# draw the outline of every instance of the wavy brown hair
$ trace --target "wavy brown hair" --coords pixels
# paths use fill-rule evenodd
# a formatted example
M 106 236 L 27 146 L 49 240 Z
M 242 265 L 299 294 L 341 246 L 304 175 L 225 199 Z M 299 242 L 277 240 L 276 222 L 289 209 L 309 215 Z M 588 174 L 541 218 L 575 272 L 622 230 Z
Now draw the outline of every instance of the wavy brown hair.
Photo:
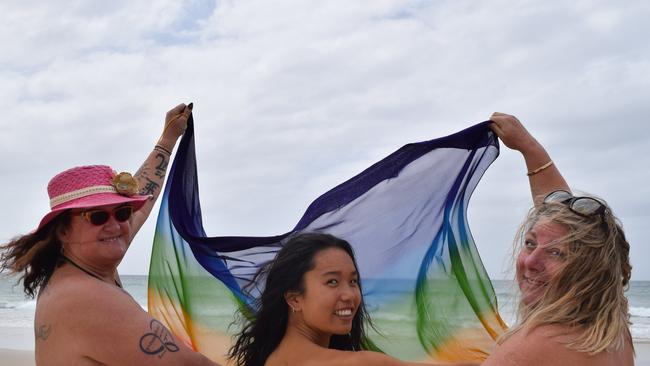
M 515 238 L 516 255 L 523 246 L 525 234 L 542 218 L 564 226 L 568 229 L 568 234 L 555 240 L 561 243 L 566 243 L 567 253 L 561 270 L 550 279 L 544 294 L 539 301 L 528 306 L 519 301 L 518 323 L 499 339 L 499 344 L 516 332 L 524 329 L 529 330 L 545 325 L 558 325 L 567 330 L 566 334 L 574 335 L 566 344 L 568 348 L 592 355 L 610 349 L 621 349 L 630 337 L 628 302 L 624 294 L 628 287 L 632 268 L 629 261 L 629 244 L 626 239 L 620 221 L 614 216 L 609 206 L 602 215 L 584 216 L 574 213 L 565 203 L 545 203 L 531 209 Z
M 68 227 L 70 222 L 70 215 L 67 211 L 59 215 L 45 226 L 36 232 L 19 236 L 0 246 L 1 253 L 0 258 L 0 272 L 7 272 L 11 274 L 21 274 L 20 280 L 22 280 L 25 294 L 32 298 L 46 285 L 55 269 L 61 262 L 60 252 L 62 244 L 58 237 L 59 230 Z

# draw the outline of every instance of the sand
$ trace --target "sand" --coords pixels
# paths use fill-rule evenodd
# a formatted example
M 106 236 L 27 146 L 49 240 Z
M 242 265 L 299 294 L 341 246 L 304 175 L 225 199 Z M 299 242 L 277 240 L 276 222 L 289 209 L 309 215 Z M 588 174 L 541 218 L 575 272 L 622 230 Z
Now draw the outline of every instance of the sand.
M 3 365 L 12 366 L 34 366 L 35 364 L 33 351 L 18 350 L 6 349 L 0 349 L 0 359 Z
M 22 328 L 0 327 L 0 363 L 4 366 L 35 366 L 34 355 L 34 346 L 33 333 L 30 328 Z M 650 341 L 635 341 L 636 361 L 636 366 L 650 366 Z

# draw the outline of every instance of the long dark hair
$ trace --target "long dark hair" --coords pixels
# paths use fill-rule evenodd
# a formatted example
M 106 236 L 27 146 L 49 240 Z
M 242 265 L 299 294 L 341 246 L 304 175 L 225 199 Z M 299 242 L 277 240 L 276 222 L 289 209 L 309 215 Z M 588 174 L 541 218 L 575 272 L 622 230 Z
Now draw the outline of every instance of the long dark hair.
M 238 366 L 263 366 L 270 354 L 277 348 L 285 334 L 288 321 L 288 306 L 284 296 L 286 292 L 295 291 L 301 294 L 304 290 L 303 275 L 314 268 L 314 258 L 317 253 L 328 248 L 339 248 L 347 252 L 358 270 L 353 250 L 348 242 L 328 234 L 316 233 L 302 233 L 290 238 L 274 259 L 257 273 L 256 279 L 266 277 L 265 289 L 257 301 L 258 312 L 252 317 L 246 309 L 242 309 L 242 318 L 248 318 L 241 331 L 236 336 L 236 341 L 229 353 L 229 358 L 235 361 Z M 367 338 L 364 326 L 367 321 L 372 326 L 362 298 L 361 303 L 353 319 L 351 333 L 344 335 L 331 335 L 329 348 L 354 351 L 363 350 L 378 350 Z M 361 291 L 361 278 L 358 285 Z
M 46 285 L 55 269 L 61 262 L 60 252 L 62 244 L 58 237 L 58 231 L 62 228 L 68 227 L 70 222 L 70 213 L 66 211 L 55 218 L 45 226 L 36 232 L 19 236 L 0 246 L 1 253 L 0 258 L 0 272 L 6 271 L 12 274 L 22 273 L 20 279 L 23 283 L 23 289 L 27 297 L 33 298 L 40 289 Z

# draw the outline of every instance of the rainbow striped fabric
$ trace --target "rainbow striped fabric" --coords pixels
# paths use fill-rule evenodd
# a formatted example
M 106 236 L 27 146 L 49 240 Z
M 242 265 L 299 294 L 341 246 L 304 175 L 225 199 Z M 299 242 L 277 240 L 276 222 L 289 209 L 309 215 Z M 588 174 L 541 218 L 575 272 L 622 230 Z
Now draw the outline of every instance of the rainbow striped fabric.
M 163 196 L 155 234 L 149 277 L 149 313 L 162 321 L 186 344 L 216 361 L 226 364 L 225 355 L 237 326 L 232 324 L 239 306 L 255 314 L 254 301 L 265 284 L 250 282 L 261 265 L 272 259 L 290 234 L 305 231 L 326 232 L 347 240 L 355 248 L 364 291 L 364 300 L 377 330 L 369 332 L 371 339 L 382 351 L 401 359 L 450 361 L 481 360 L 487 357 L 497 338 L 507 327 L 498 314 L 496 297 L 469 230 L 466 214 L 470 196 L 485 171 L 498 155 L 498 140 L 484 122 L 447 137 L 406 145 L 349 180 L 318 197 L 309 207 L 293 229 L 280 235 L 268 237 L 208 237 L 203 229 L 194 146 L 193 120 L 191 119 L 172 166 Z

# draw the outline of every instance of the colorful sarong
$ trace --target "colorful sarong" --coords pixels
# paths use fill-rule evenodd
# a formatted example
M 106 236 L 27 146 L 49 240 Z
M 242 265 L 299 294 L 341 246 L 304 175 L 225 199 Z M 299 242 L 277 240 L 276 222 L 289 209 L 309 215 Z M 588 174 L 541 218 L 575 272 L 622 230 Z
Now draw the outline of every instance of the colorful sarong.
M 264 287 L 264 283 L 250 284 L 260 266 L 271 260 L 289 235 L 305 231 L 325 232 L 343 238 L 352 244 L 356 254 L 364 292 L 364 300 L 378 332 L 370 331 L 371 340 L 383 351 L 398 358 L 414 360 L 484 360 L 494 345 L 494 339 L 507 328 L 498 313 L 496 297 L 469 230 L 466 214 L 470 196 L 484 172 L 498 155 L 498 140 L 484 122 L 447 137 L 406 145 L 349 180 L 318 197 L 309 207 L 293 229 L 283 234 L 269 237 L 208 237 L 203 229 L 194 146 L 193 120 L 191 119 L 172 165 L 162 199 L 155 235 L 149 277 L 149 312 L 168 326 L 176 336 L 191 347 L 224 364 L 231 335 L 239 330 L 233 323 L 238 306 L 246 307 L 254 314 L 254 300 Z

